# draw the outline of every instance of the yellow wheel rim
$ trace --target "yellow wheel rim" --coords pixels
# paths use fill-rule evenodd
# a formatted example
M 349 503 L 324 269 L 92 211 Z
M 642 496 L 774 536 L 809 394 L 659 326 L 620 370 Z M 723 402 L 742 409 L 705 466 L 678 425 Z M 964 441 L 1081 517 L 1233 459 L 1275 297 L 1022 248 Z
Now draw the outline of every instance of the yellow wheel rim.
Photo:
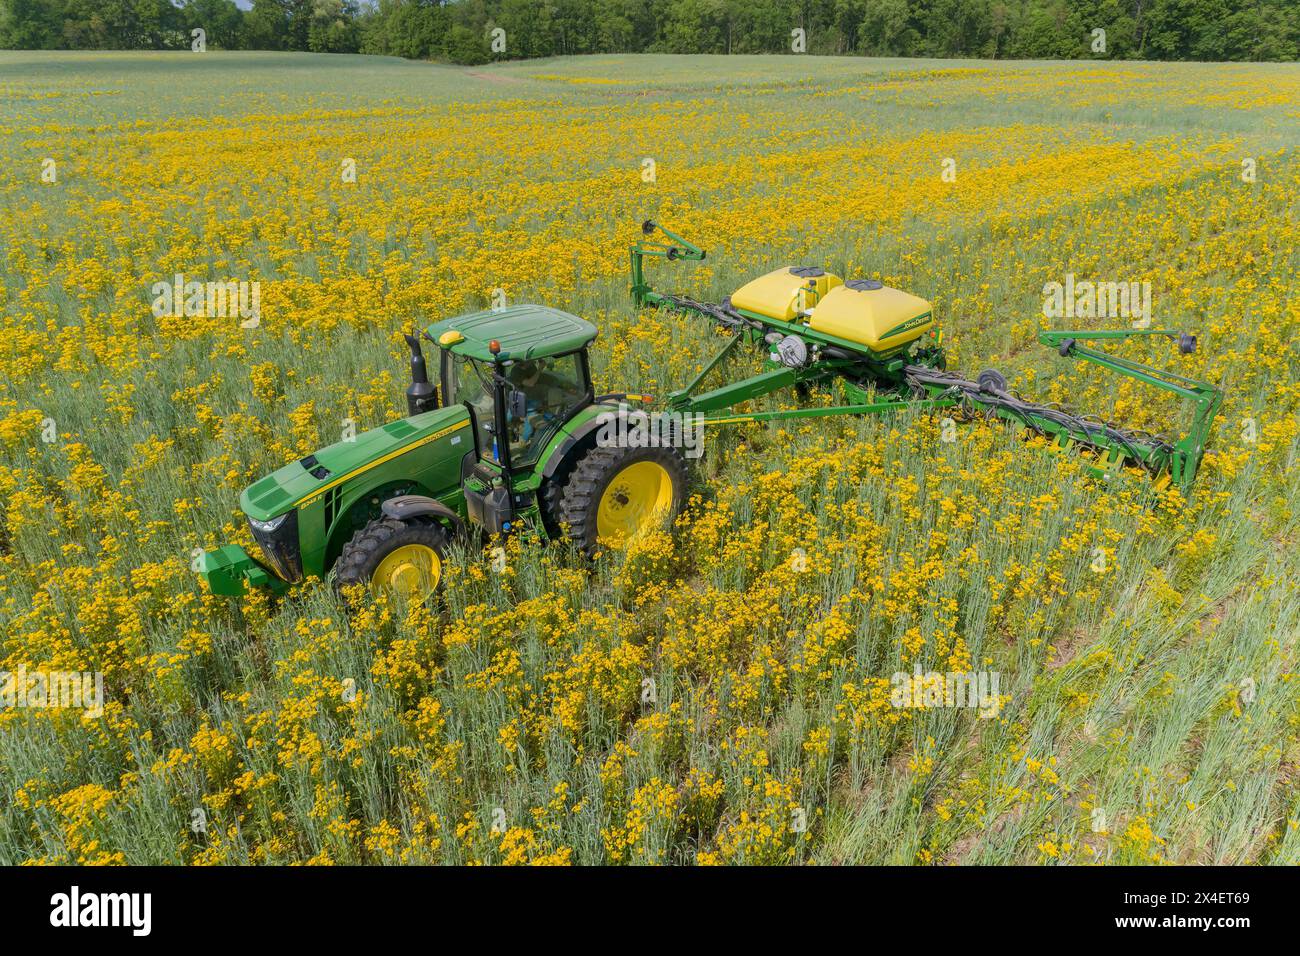
M 433 593 L 439 584 L 441 573 L 441 560 L 437 552 L 429 546 L 418 544 L 410 544 L 399 547 L 382 559 L 371 578 L 371 585 L 374 592 L 408 600 L 423 600 Z
M 630 537 L 657 524 L 671 507 L 674 493 L 672 478 L 664 467 L 653 461 L 642 461 L 631 464 L 615 474 L 600 499 L 597 512 L 597 531 L 599 539 L 616 546 L 621 545 Z

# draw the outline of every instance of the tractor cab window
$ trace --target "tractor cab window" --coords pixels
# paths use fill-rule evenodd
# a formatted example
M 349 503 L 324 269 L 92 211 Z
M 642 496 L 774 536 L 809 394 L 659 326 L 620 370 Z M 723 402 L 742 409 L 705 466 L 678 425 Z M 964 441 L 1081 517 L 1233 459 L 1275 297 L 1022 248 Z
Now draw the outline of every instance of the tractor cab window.
M 511 466 L 515 468 L 533 465 L 557 430 L 589 397 L 585 365 L 580 352 L 557 357 L 512 362 L 506 369 L 507 388 L 506 393 L 507 422 L 510 435 Z
M 497 425 L 495 406 L 495 390 L 490 365 L 465 357 L 453 356 L 448 369 L 455 381 L 444 381 L 444 388 L 451 392 L 458 403 L 468 404 L 472 409 L 478 447 L 481 457 L 500 465 L 500 453 L 496 435 Z

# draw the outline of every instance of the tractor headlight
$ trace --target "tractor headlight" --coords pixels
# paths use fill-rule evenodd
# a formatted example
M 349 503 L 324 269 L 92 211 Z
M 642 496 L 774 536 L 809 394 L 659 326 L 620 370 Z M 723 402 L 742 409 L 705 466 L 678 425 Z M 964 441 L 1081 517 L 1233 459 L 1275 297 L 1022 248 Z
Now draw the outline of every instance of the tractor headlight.
M 284 580 L 291 582 L 299 581 L 302 577 L 302 562 L 298 534 L 297 510 L 292 510 L 269 520 L 249 519 L 252 534 L 271 569 Z
M 286 513 L 266 521 L 250 518 L 250 524 L 254 530 L 269 534 L 275 532 L 284 522 L 289 513 Z

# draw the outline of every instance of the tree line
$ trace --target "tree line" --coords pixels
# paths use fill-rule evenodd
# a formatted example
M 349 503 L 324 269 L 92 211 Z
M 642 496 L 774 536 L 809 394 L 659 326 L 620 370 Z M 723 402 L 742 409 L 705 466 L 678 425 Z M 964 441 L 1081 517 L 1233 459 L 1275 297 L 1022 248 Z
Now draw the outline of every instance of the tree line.
M 248 10 L 229 0 L 0 0 L 0 49 L 191 49 L 198 29 L 207 48 L 382 54 L 465 63 L 571 54 L 641 52 L 694 53 L 793 53 L 925 57 L 1161 59 L 1170 60 L 1294 60 L 1300 57 L 1300 0 L 253 0 Z

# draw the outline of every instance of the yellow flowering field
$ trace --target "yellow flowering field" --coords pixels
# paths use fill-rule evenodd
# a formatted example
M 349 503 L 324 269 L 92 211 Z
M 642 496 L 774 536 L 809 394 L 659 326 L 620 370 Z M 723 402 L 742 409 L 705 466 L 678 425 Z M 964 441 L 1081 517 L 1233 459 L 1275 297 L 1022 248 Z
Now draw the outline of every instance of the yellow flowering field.
M 372 57 L 215 53 L 0 54 L 0 671 L 102 673 L 102 709 L 11 707 L 0 710 L 0 863 L 977 864 L 1300 863 L 1299 525 L 1300 299 L 1300 68 L 1293 65 L 1022 63 L 764 57 L 608 56 L 459 68 Z M 716 300 L 759 273 L 796 261 L 875 278 L 933 300 L 955 369 L 1001 368 L 1019 391 L 1148 428 L 1178 432 L 1180 409 L 1147 389 L 1037 346 L 1045 284 L 1072 276 L 1151 283 L 1153 325 L 1197 332 L 1201 350 L 1183 359 L 1161 338 L 1134 343 L 1130 355 L 1220 384 L 1228 394 L 1191 497 L 1123 480 L 1106 484 L 998 426 L 969 424 L 949 443 L 928 415 L 737 425 L 710 431 L 688 510 L 674 529 L 588 564 L 565 547 L 512 538 L 503 571 L 474 546 L 455 550 L 442 600 L 398 614 L 383 604 L 346 611 L 327 582 L 307 582 L 281 600 L 213 598 L 190 569 L 193 549 L 252 540 L 237 507 L 241 488 L 287 461 L 404 413 L 405 328 L 485 306 L 494 291 L 571 310 L 602 327 L 593 354 L 598 390 L 664 393 L 697 373 L 717 342 L 700 320 L 631 309 L 626 248 L 648 216 L 706 246 L 702 265 L 651 264 L 656 287 Z M 260 318 L 154 315 L 152 287 L 175 276 L 260 283 Z M 984 709 L 897 705 L 892 674 L 995 672 L 996 700 Z

